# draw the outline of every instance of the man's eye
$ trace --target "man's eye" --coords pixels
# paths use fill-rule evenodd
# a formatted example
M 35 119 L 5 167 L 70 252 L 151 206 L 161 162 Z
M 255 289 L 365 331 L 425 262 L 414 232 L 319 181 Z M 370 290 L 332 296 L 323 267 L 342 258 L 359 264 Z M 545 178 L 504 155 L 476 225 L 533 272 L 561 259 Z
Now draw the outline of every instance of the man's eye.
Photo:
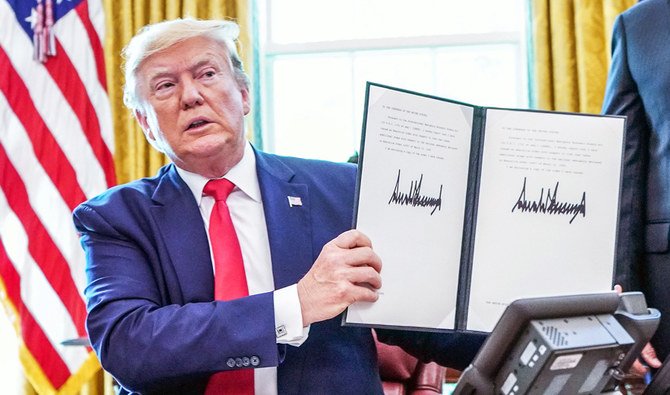
M 174 84 L 170 82 L 166 82 L 157 85 L 156 88 L 157 91 L 163 90 L 167 88 L 172 87 Z
M 213 71 L 208 71 L 203 73 L 203 76 L 209 78 L 213 77 L 216 73 Z

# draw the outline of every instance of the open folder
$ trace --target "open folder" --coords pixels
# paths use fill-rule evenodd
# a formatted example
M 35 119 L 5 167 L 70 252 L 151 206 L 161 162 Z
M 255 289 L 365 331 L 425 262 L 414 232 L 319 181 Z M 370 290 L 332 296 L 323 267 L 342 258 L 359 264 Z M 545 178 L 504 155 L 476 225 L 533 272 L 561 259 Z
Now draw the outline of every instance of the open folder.
M 625 122 L 623 117 L 481 107 L 368 82 L 359 165 L 355 227 L 370 237 L 375 251 L 382 259 L 382 285 L 378 301 L 352 304 L 342 320 L 345 325 L 444 330 L 491 331 L 507 305 L 519 298 L 591 293 L 611 290 L 613 276 Z

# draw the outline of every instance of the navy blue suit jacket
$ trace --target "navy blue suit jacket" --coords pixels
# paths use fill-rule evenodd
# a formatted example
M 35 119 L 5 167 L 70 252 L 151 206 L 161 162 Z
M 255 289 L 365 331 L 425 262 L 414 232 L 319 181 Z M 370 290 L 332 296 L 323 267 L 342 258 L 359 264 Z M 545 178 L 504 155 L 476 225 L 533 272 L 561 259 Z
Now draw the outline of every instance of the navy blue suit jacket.
M 645 0 L 620 15 L 615 22 L 612 40 L 612 59 L 602 113 L 627 116 L 627 132 L 625 146 L 625 161 L 623 183 L 623 200 L 621 205 L 619 257 L 622 261 L 618 271 L 623 285 L 639 289 L 641 284 L 640 268 L 633 264 L 644 252 L 659 253 L 668 251 L 670 220 L 670 115 L 670 70 L 667 65 L 670 60 L 670 0 Z
M 128 390 L 146 393 L 202 393 L 208 378 L 213 372 L 230 369 L 226 362 L 231 358 L 253 358 L 258 367 L 278 366 L 278 389 L 281 394 L 312 393 L 381 394 L 374 341 L 368 328 L 341 327 L 341 317 L 313 324 L 308 338 L 300 347 L 276 345 L 272 293 L 264 293 L 226 302 L 214 301 L 212 264 L 204 224 L 192 193 L 171 164 L 162 168 L 156 177 L 140 180 L 115 188 L 79 206 L 73 214 L 87 257 L 87 289 L 88 310 L 87 327 L 92 344 L 104 367 Z M 325 243 L 351 228 L 355 188 L 355 165 L 282 157 L 256 152 L 258 177 L 263 201 L 269 238 L 275 287 L 279 288 L 294 284 L 309 270 Z M 378 331 L 381 340 L 402 346 L 422 359 L 462 368 L 468 364 L 483 341 L 483 336 L 385 331 Z M 301 197 L 302 206 L 289 207 L 287 196 Z
M 670 0 L 646 0 L 637 4 L 619 16 L 615 22 L 612 39 L 612 59 L 602 113 L 628 116 L 624 156 L 622 195 L 620 210 L 617 255 L 617 281 L 627 291 L 642 290 L 645 294 L 648 304 L 661 310 L 663 318 L 653 344 L 662 358 L 670 352 L 670 286 L 670 256 L 659 260 L 660 256 L 670 253 L 670 69 Z

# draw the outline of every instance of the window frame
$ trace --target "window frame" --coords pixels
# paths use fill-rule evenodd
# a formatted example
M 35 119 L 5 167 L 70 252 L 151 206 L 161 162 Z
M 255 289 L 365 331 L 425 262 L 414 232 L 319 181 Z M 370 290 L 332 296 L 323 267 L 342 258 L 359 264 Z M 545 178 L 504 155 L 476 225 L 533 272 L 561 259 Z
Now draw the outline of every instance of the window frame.
M 251 0 L 254 18 L 253 29 L 255 59 L 253 79 L 254 108 L 254 142 L 257 147 L 268 152 L 275 152 L 276 139 L 274 123 L 274 105 L 269 98 L 273 96 L 273 62 L 283 56 L 327 54 L 347 54 L 352 57 L 367 51 L 417 49 L 438 49 L 448 47 L 462 47 L 484 45 L 511 45 L 516 47 L 516 76 L 519 82 L 516 102 L 527 108 L 531 106 L 530 61 L 527 18 L 523 18 L 527 23 L 516 32 L 474 33 L 422 36 L 325 41 L 283 44 L 272 41 L 272 0 Z M 528 14 L 526 1 L 520 1 L 524 15 Z

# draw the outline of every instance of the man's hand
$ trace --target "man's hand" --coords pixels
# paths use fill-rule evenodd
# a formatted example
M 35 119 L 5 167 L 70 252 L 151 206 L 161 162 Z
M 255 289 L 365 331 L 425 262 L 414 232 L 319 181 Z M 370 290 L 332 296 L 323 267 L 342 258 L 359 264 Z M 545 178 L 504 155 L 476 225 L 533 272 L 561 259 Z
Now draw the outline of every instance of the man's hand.
M 342 312 L 347 307 L 357 301 L 373 302 L 379 299 L 376 290 L 381 287 L 381 259 L 373 252 L 370 239 L 358 230 L 351 230 L 341 234 L 324 246 L 319 256 L 310 270 L 298 283 L 298 294 L 300 301 L 304 326 L 334 317 Z
M 644 377 L 647 372 L 649 371 L 649 367 L 657 369 L 661 367 L 662 363 L 658 358 L 656 354 L 655 350 L 651 344 L 647 343 L 641 352 L 639 358 L 635 360 L 635 361 L 631 367 L 629 373 L 640 377 Z M 622 285 L 616 284 L 613 289 L 618 293 L 621 294 L 623 291 Z
M 642 377 L 649 371 L 649 367 L 657 369 L 662 366 L 662 362 L 657 358 L 655 350 L 651 344 L 647 343 L 641 352 L 639 357 L 633 364 L 630 369 L 629 373 Z M 642 360 L 644 364 L 640 361 Z

